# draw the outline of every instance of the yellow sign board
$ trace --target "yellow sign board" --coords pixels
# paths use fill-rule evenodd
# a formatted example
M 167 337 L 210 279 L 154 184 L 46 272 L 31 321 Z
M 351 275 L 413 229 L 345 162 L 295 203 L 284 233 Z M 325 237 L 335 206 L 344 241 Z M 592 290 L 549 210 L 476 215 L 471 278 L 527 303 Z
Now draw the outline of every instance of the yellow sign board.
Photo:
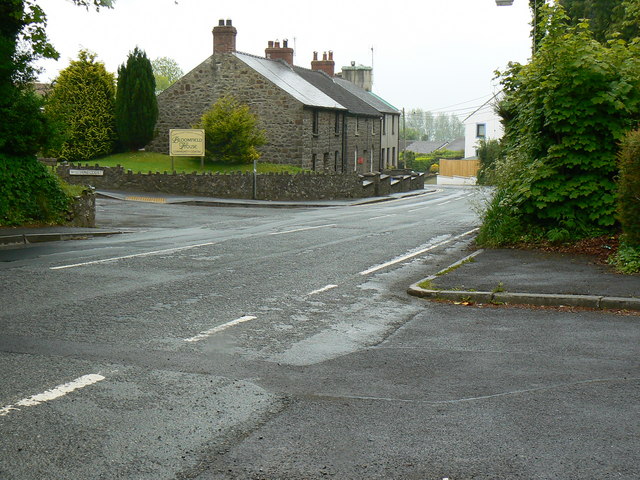
M 203 129 L 170 129 L 170 156 L 205 156 L 205 133 Z

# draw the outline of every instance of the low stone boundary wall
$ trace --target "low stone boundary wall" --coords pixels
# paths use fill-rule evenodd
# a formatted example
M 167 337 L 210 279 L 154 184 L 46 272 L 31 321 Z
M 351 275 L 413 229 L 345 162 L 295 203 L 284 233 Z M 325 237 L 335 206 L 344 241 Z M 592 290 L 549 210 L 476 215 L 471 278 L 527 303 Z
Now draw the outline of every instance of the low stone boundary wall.
M 68 214 L 67 221 L 67 226 L 92 228 L 96 226 L 95 219 L 95 202 L 96 194 L 91 190 L 87 189 L 80 195 L 73 198 Z
M 163 172 L 135 173 L 122 167 L 103 167 L 97 166 L 65 164 L 57 167 L 57 174 L 69 183 L 87 185 L 100 189 L 128 191 L 150 192 L 223 198 L 252 199 L 254 195 L 254 173 L 210 174 L 180 174 Z M 311 172 L 295 174 L 282 173 L 274 174 L 257 174 L 256 179 L 256 199 L 285 201 L 296 200 L 322 200 L 363 198 L 420 189 L 424 188 L 424 174 L 419 174 L 394 177 L 377 173 L 361 176 L 357 174 L 324 174 Z

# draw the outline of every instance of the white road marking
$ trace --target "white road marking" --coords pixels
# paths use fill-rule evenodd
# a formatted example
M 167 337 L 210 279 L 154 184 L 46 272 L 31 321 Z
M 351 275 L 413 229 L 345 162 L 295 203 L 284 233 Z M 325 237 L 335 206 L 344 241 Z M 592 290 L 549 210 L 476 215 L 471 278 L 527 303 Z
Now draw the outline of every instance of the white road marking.
M 386 205 L 393 203 L 408 200 L 412 200 L 416 198 L 414 197 L 420 196 L 433 195 L 437 193 L 440 193 L 444 191 L 443 189 L 435 189 L 437 190 L 430 191 L 416 195 L 404 197 L 399 198 L 391 200 L 387 200 L 383 203 Z M 380 202 L 370 202 L 358 204 L 353 206 L 353 208 L 373 206 L 378 204 Z
M 307 227 L 303 227 L 291 230 L 279 232 L 273 232 L 268 235 L 279 235 L 304 231 L 322 228 L 327 228 L 337 226 L 337 224 L 326 224 L 328 225 L 313 226 Z
M 324 287 L 313 291 L 308 293 L 307 296 L 309 296 L 325 292 L 326 291 L 330 290 L 337 287 L 339 285 L 328 284 L 330 285 L 328 285 Z
M 104 263 L 125 259 L 158 255 L 176 252 L 215 244 L 215 242 L 208 242 L 206 243 L 186 246 L 154 251 L 116 257 L 113 257 L 105 259 L 72 264 L 53 267 L 50 267 L 51 270 L 57 270 Z
M 480 229 L 476 228 L 469 231 L 430 246 L 415 252 L 409 253 L 400 257 L 376 266 L 374 266 L 364 271 L 360 272 L 360 275 L 367 275 L 375 272 L 385 268 L 392 265 L 402 262 L 414 257 L 422 254 L 439 247 L 452 242 L 463 237 L 474 233 Z
M 0 416 L 6 416 L 12 411 L 19 411 L 21 407 L 25 407 L 36 406 L 42 403 L 56 399 L 74 391 L 96 383 L 105 379 L 104 376 L 97 374 L 89 374 L 78 378 L 68 383 L 56 387 L 39 394 L 23 399 L 14 404 L 0 408 Z
M 202 332 L 195 336 L 190 338 L 184 339 L 185 342 L 196 342 L 207 338 L 214 334 L 222 331 L 233 326 L 249 321 L 257 319 L 257 316 L 244 316 L 239 318 L 205 331 Z
M 436 204 L 436 206 L 439 206 L 447 204 L 452 202 L 454 200 L 448 200 L 450 201 L 446 201 L 441 203 Z
M 396 216 L 396 214 L 386 214 L 388 215 L 383 215 L 375 217 L 373 217 L 366 220 L 370 220 L 369 221 L 394 216 Z
M 425 206 L 413 209 L 408 210 L 407 212 L 413 212 L 430 208 L 432 206 L 430 205 L 426 206 Z

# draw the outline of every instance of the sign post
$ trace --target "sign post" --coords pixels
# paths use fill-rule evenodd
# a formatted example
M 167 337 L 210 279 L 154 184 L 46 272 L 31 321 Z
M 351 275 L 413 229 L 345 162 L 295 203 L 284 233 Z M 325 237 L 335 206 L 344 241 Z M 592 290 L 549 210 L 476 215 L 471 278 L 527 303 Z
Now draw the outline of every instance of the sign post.
M 257 161 L 258 160 L 254 159 L 253 164 L 253 200 L 257 199 Z
M 172 173 L 174 170 L 174 156 L 194 157 L 201 156 L 201 168 L 204 168 L 205 144 L 205 134 L 204 129 L 170 129 L 170 140 L 169 151 L 171 159 L 171 165 Z

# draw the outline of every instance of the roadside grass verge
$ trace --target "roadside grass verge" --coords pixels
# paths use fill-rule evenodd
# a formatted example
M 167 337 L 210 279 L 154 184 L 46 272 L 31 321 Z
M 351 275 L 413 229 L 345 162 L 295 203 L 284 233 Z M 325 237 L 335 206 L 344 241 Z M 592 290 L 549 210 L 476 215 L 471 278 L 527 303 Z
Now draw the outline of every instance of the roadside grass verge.
M 125 152 L 98 158 L 86 162 L 82 164 L 97 165 L 104 167 L 113 167 L 120 165 L 126 170 L 143 173 L 152 172 L 171 172 L 171 157 L 164 154 L 149 152 Z M 253 172 L 253 164 L 232 164 L 217 162 L 205 161 L 202 169 L 200 157 L 174 157 L 174 170 L 178 173 L 214 173 Z M 262 162 L 257 162 L 257 173 L 300 173 L 306 171 L 300 167 Z

